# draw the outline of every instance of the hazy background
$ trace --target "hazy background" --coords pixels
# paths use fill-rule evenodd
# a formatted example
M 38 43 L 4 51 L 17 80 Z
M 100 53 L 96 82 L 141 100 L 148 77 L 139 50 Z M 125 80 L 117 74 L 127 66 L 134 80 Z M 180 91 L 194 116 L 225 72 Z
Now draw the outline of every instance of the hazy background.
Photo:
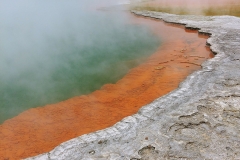
M 133 9 L 147 10 L 163 12 L 176 14 L 189 15 L 203 15 L 207 16 L 222 15 L 229 15 L 236 16 L 240 17 L 240 0 L 153 0 L 149 1 L 142 1 L 142 3 L 138 3 L 134 5 L 133 4 Z
M 115 5 L 121 1 L 107 0 L 22 0 L 0 0 L 0 123 L 7 119 L 12 117 L 29 108 L 39 106 L 64 100 L 77 95 L 86 94 L 100 88 L 103 84 L 115 82 L 128 72 L 129 69 L 141 63 L 143 59 L 150 55 L 159 46 L 159 39 L 152 35 L 151 31 L 146 27 L 133 25 L 129 22 L 128 13 L 121 11 L 102 11 L 96 10 L 96 8 Z

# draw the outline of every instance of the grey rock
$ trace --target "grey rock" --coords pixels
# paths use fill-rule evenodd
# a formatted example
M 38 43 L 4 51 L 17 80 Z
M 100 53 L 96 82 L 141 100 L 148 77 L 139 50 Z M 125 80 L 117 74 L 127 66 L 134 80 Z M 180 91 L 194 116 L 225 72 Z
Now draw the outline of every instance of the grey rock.
M 146 11 L 133 11 L 133 13 L 144 16 L 163 20 L 167 22 L 182 24 L 191 29 L 198 29 L 199 33 L 211 35 L 207 42 L 213 52 L 217 54 L 213 59 L 208 60 L 202 64 L 202 69 L 188 76 L 185 81 L 180 84 L 179 88 L 164 96 L 157 99 L 152 103 L 141 108 L 137 114 L 125 118 L 113 126 L 103 130 L 78 137 L 63 143 L 50 152 L 27 159 L 28 160 L 77 160 L 81 159 L 92 160 L 99 160 L 103 159 L 116 160 L 156 160 L 167 159 L 171 160 L 178 159 L 223 159 L 240 159 L 240 18 L 229 16 L 215 16 L 211 17 L 199 16 L 185 16 Z

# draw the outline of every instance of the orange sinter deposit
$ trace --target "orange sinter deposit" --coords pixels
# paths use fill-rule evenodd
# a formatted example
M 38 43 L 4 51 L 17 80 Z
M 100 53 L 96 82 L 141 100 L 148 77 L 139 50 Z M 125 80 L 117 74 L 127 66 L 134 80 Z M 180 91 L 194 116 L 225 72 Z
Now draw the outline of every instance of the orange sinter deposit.
M 51 150 L 61 143 L 75 137 L 111 126 L 125 117 L 134 114 L 143 106 L 150 103 L 155 99 L 177 88 L 180 82 L 184 80 L 191 73 L 201 68 L 201 63 L 214 56 L 206 45 L 206 40 L 209 36 L 197 34 L 197 31 L 187 30 L 183 26 L 165 23 L 157 20 L 130 15 L 130 20 L 136 25 L 145 25 L 151 28 L 153 33 L 161 37 L 162 43 L 158 50 L 153 54 L 143 63 L 137 67 L 130 70 L 131 71 L 115 84 L 106 84 L 100 89 L 88 95 L 78 96 L 62 102 L 28 110 L 16 117 L 6 121 L 0 126 L 0 160 L 13 160 L 37 155 Z

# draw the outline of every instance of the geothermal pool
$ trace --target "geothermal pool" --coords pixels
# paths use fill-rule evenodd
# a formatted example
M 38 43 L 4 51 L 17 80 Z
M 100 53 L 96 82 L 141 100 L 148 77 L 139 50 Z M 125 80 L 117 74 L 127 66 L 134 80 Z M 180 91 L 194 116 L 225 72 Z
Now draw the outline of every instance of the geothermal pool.
M 105 84 L 110 83 L 114 83 L 122 77 L 132 68 L 139 64 L 157 49 L 160 43 L 160 39 L 154 35 L 149 28 L 140 25 L 136 25 L 129 23 L 129 16 L 120 11 L 108 13 L 108 11 L 96 10 L 93 2 L 76 1 L 71 2 L 59 1 L 25 1 L 25 3 L 19 2 L 14 3 L 1 1 L 0 10 L 0 58 L 0 124 L 6 120 L 15 116 L 27 109 L 53 103 L 59 102 L 78 95 L 87 94 L 98 89 Z M 103 4 L 96 4 L 100 6 Z
M 36 155 L 49 151 L 61 143 L 77 136 L 111 126 L 126 116 L 136 113 L 140 107 L 149 103 L 155 99 L 177 88 L 180 82 L 185 79 L 187 75 L 201 68 L 200 63 L 214 56 L 206 45 L 207 35 L 197 35 L 197 31 L 187 30 L 183 26 L 168 24 L 151 19 L 134 16 L 129 13 L 115 10 L 111 11 L 101 8 L 95 11 L 95 6 L 88 2 L 84 3 L 76 1 L 67 2 L 59 1 L 57 3 L 44 1 L 38 2 L 32 3 L 28 2 L 28 6 L 17 3 L 10 14 L 7 9 L 11 4 L 0 5 L 1 20 L 7 23 L 0 23 L 2 36 L 1 41 L 1 55 L 5 60 L 0 59 L 1 87 L 0 93 L 4 100 L 4 104 L 15 104 L 13 108 L 5 107 L 4 113 L 0 110 L 1 117 L 7 115 L 7 108 L 9 117 L 2 118 L 1 122 L 16 115 L 26 109 L 68 99 L 62 102 L 28 110 L 0 125 L 0 158 L 18 159 Z M 10 50 L 9 54 L 2 54 L 6 46 Z M 116 82 L 116 84 L 103 84 Z M 17 102 L 18 98 L 22 101 Z M 21 105 L 25 103 L 30 105 Z M 95 92 L 87 94 L 95 90 Z M 83 96 L 75 96 L 83 94 Z
M 152 19 L 135 16 L 129 13 L 130 22 L 138 26 L 146 26 L 157 36 L 162 38 L 161 44 L 155 53 L 150 56 L 142 63 L 138 66 L 132 69 L 122 78 L 117 83 L 104 85 L 101 89 L 86 95 L 78 96 L 74 97 L 62 102 L 41 107 L 30 109 L 11 119 L 4 122 L 0 127 L 0 159 L 19 159 L 37 155 L 51 150 L 61 143 L 75 137 L 111 126 L 125 117 L 136 113 L 140 107 L 150 103 L 157 98 L 170 92 L 178 87 L 179 83 L 185 79 L 192 72 L 201 68 L 200 64 L 204 61 L 214 56 L 206 45 L 206 40 L 208 36 L 199 34 L 195 31 L 184 29 L 184 26 L 170 24 Z

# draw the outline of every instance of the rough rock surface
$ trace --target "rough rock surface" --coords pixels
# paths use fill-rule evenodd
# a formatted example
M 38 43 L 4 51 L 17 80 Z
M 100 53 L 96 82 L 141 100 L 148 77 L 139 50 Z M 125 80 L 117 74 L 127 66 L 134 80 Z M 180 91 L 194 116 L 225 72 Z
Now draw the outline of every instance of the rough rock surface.
M 206 42 L 211 46 L 211 50 L 217 54 L 214 58 L 207 61 L 202 64 L 202 69 L 193 73 L 175 90 L 168 94 L 141 108 L 137 114 L 126 118 L 109 128 L 96 132 L 78 137 L 67 142 L 63 143 L 50 152 L 34 157 L 27 160 L 80 160 L 78 159 L 89 160 L 93 159 L 102 160 L 108 159 L 117 160 L 134 160 L 183 159 L 240 159 L 240 18 L 229 16 L 216 16 L 212 17 L 196 16 L 182 16 L 156 12 L 142 11 L 134 11 L 135 14 L 161 19 L 168 22 L 183 24 L 188 28 L 197 29 L 202 33 L 212 35 Z

